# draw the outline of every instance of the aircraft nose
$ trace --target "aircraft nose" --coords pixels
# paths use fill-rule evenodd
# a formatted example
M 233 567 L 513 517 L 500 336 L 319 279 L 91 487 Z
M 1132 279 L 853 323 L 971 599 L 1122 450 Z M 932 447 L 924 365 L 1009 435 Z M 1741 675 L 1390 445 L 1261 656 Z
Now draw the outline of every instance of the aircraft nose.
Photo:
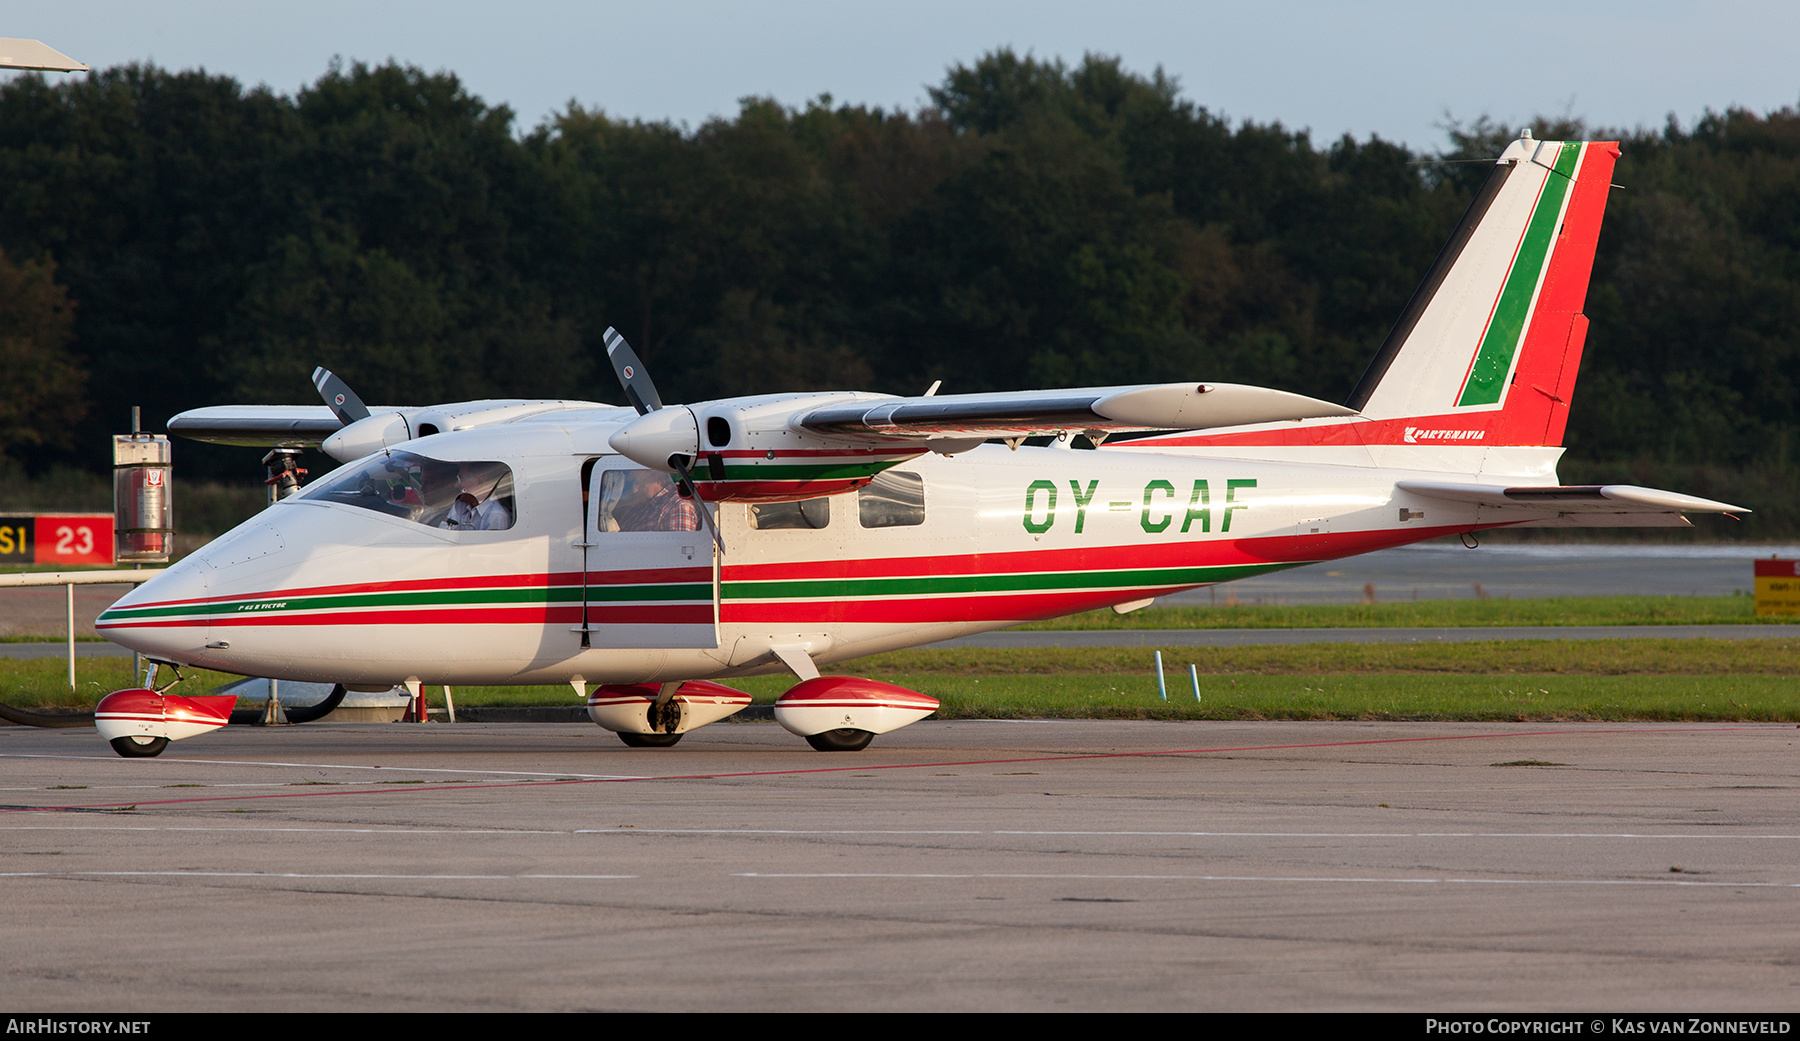
M 212 568 L 196 555 L 176 564 L 142 584 L 101 613 L 95 623 L 96 631 L 108 640 L 147 656 L 187 663 L 204 651 L 209 620 L 207 605 Z

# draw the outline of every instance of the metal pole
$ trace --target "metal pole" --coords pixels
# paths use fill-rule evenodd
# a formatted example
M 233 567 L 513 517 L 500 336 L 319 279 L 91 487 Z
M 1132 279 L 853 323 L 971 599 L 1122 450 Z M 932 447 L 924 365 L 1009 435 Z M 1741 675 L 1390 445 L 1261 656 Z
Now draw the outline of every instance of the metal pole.
M 133 650 L 133 682 L 137 683 L 140 677 L 144 677 L 143 665 L 141 653 Z M 141 579 L 131 584 L 134 591 L 141 585 L 143 580 Z M 144 565 L 140 563 L 133 566 L 140 571 Z M 145 686 L 149 685 L 146 677 Z M 137 410 L 134 405 L 134 415 Z
M 74 583 L 68 583 L 66 587 L 66 612 L 68 659 L 68 672 L 69 684 L 73 693 L 76 689 L 75 646 L 74 621 Z
M 1190 663 L 1190 677 L 1193 687 L 1195 697 L 1198 704 L 1202 701 L 1197 675 L 1197 665 Z
M 443 685 L 443 691 L 446 703 L 448 723 L 456 723 L 456 717 L 452 691 L 451 686 Z
M 1167 701 L 1167 695 L 1162 656 L 1160 650 L 1155 652 L 1155 659 L 1159 691 L 1162 700 Z

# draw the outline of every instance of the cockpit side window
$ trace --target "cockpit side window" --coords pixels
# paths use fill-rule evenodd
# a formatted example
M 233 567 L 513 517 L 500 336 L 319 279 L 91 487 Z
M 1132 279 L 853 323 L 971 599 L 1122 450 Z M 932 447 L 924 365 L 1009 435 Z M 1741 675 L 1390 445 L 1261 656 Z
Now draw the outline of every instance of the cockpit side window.
M 515 519 L 513 475 L 504 463 L 489 461 L 443 461 L 403 451 L 381 453 L 338 470 L 305 489 L 297 498 L 341 503 L 400 517 L 431 527 L 457 531 L 505 530 L 512 528 Z

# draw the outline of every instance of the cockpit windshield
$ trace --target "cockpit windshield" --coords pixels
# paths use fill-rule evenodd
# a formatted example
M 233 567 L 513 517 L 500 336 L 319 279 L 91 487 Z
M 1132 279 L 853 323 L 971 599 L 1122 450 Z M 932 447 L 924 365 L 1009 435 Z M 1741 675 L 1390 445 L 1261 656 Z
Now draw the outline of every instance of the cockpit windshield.
M 513 476 L 504 463 L 487 461 L 443 461 L 404 451 L 382 452 L 339 469 L 302 491 L 297 498 L 336 502 L 400 517 L 428 526 L 457 531 L 508 530 L 514 523 Z

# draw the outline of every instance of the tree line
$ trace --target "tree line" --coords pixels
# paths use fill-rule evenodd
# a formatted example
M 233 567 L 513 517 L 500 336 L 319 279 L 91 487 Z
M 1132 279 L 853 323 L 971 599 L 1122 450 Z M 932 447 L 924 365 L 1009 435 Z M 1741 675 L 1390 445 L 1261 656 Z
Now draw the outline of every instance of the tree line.
M 746 98 L 736 116 L 691 127 L 623 119 L 577 104 L 527 132 L 447 75 L 396 65 L 338 65 L 290 97 L 207 73 L 128 64 L 69 81 L 22 75 L 0 87 L 0 348 L 10 387 L 0 411 L 0 451 L 35 471 L 60 463 L 97 470 L 135 403 L 153 423 L 187 407 L 226 402 L 310 402 L 312 366 L 332 367 L 370 402 L 412 403 L 499 396 L 619 399 L 600 338 L 608 324 L 625 331 L 669 399 L 846 387 L 916 394 L 939 378 L 947 392 L 1195 379 L 1255 382 L 1340 401 L 1348 394 L 1499 152 L 1518 131 L 1482 122 L 1448 128 L 1444 147 L 1427 154 L 1373 137 L 1322 142 L 1280 124 L 1232 123 L 1182 96 L 1174 80 L 1093 55 L 1073 65 L 1000 51 L 949 71 L 918 112 Z M 1537 137 L 1617 137 L 1624 141 L 1587 307 L 1592 324 L 1567 443 L 1582 460 L 1790 469 L 1800 355 L 1800 112 L 1760 113 L 1734 110 L 1628 134 L 1540 120 Z M 202 476 L 246 474 L 245 456 L 183 446 L 184 469 Z

